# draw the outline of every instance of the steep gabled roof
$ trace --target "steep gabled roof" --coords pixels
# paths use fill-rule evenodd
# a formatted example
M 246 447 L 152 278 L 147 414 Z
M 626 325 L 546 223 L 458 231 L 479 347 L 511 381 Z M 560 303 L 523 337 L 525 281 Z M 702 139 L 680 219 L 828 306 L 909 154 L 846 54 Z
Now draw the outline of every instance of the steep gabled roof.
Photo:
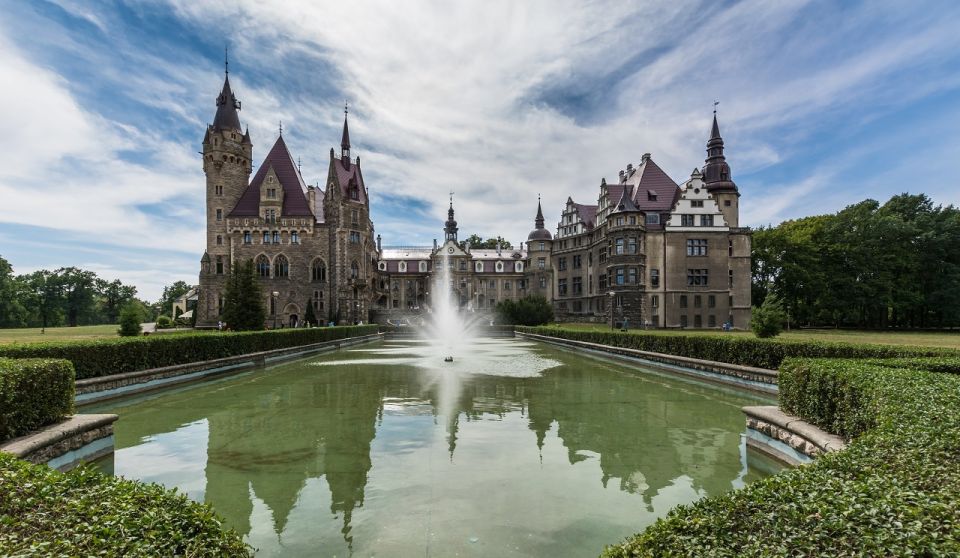
M 285 144 L 282 136 L 280 136 L 260 166 L 257 172 L 230 215 L 231 216 L 259 216 L 260 188 L 270 169 L 273 169 L 283 190 L 283 205 L 281 211 L 281 216 L 312 216 L 305 193 L 306 188 L 292 155 Z
M 624 187 L 618 202 L 614 206 L 612 213 L 625 212 L 635 212 L 639 210 L 631 198 L 632 193 L 629 187 Z
M 596 217 L 598 206 L 596 205 L 587 205 L 574 203 L 581 221 L 584 223 L 588 230 L 593 229 L 596 223 Z
M 359 163 L 359 157 L 356 162 L 345 166 L 340 159 L 335 159 L 330 162 L 336 170 L 337 180 L 340 187 L 342 196 L 346 199 L 349 199 L 349 190 L 351 181 L 356 181 L 358 188 L 358 201 L 367 203 L 366 189 L 364 183 Z
M 673 207 L 675 200 L 679 197 L 681 192 L 679 186 L 649 157 L 643 163 L 631 179 L 630 183 L 636 184 L 633 201 L 640 210 L 647 212 L 667 212 Z M 651 200 L 649 195 L 650 191 L 656 194 L 656 200 Z

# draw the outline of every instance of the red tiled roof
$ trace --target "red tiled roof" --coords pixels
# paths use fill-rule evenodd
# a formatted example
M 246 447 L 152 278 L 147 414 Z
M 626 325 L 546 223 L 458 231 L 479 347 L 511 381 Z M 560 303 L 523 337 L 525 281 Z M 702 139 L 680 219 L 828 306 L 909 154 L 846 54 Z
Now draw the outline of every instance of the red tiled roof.
M 588 229 L 592 229 L 596 223 L 596 217 L 598 206 L 596 205 L 588 205 L 575 203 L 580 219 L 584 222 Z
M 634 201 L 638 208 L 646 212 L 667 212 L 672 208 L 680 193 L 680 187 L 651 159 L 647 159 L 638 171 L 642 173 L 635 191 Z M 648 195 L 651 191 L 656 193 L 656 200 L 650 200 Z
M 295 162 L 281 135 L 264 160 L 251 182 L 233 210 L 229 216 L 259 216 L 260 191 L 261 185 L 272 167 L 283 190 L 283 205 L 281 211 L 281 216 L 313 216 L 308 204 L 305 192 L 306 187 L 298 170 Z
M 344 199 L 349 199 L 349 189 L 351 182 L 355 180 L 358 186 L 358 202 L 367 203 L 366 191 L 362 175 L 359 164 L 351 162 L 348 167 L 345 167 L 341 159 L 337 158 L 332 160 L 331 164 L 333 164 L 336 170 L 337 179 Z

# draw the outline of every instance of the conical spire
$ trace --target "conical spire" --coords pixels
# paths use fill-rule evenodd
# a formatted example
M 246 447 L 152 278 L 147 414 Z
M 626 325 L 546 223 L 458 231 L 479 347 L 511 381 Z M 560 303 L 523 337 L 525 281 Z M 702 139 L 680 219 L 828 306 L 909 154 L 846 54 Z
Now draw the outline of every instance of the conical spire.
M 535 229 L 544 229 L 544 217 L 542 212 L 541 201 L 538 195 L 538 208 L 537 215 L 535 219 Z
M 241 103 L 235 97 L 230 86 L 228 73 L 225 71 L 225 81 L 221 92 L 216 101 L 217 109 L 213 124 L 214 129 L 219 130 L 242 130 L 238 113 L 241 107 Z
M 448 220 L 446 221 L 444 230 L 446 240 L 451 240 L 456 241 L 458 228 L 457 223 L 454 217 L 454 209 L 452 203 L 452 198 L 453 194 L 451 191 L 450 196 L 450 203 L 448 211 Z
M 341 145 L 341 161 L 345 166 L 349 166 L 350 162 L 350 143 L 347 117 L 348 107 L 345 102 L 344 111 L 344 121 Z
M 736 191 L 736 186 L 732 179 L 729 166 L 725 160 L 724 149 L 724 142 L 720 134 L 716 111 L 714 111 L 711 134 L 707 144 L 707 155 L 703 172 L 703 180 L 708 190 L 712 192 L 721 190 Z
M 528 236 L 528 240 L 552 240 L 552 235 L 544 226 L 544 217 L 542 212 L 542 208 L 539 195 L 538 196 L 538 209 L 535 221 L 535 228 Z

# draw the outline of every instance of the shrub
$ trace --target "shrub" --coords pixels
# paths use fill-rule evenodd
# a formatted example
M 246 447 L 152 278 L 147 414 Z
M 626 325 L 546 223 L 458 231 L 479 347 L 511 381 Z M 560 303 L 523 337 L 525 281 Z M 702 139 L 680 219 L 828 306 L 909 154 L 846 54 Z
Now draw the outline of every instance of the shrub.
M 118 331 L 119 335 L 125 337 L 138 336 L 142 331 L 141 323 L 142 315 L 140 308 L 134 303 L 128 303 L 122 309 L 120 315 L 120 327 Z
M 306 328 L 251 332 L 210 332 L 123 338 L 0 345 L 0 357 L 21 358 L 62 358 L 73 362 L 77 379 L 89 378 L 139 370 L 183 364 L 276 349 L 287 348 L 369 334 L 377 333 L 377 325 L 328 328 Z
M 264 329 L 264 324 L 266 317 L 259 281 L 256 276 L 253 260 L 247 260 L 237 264 L 227 279 L 224 295 L 223 310 L 223 320 L 229 329 L 236 331 L 251 331 Z
M 304 318 L 305 322 L 309 325 L 314 326 L 318 326 L 318 319 L 314 310 L 314 305 L 312 299 L 308 299 L 306 303 L 306 310 Z
M 609 332 L 574 330 L 556 326 L 546 327 L 527 327 L 517 326 L 516 331 L 640 350 L 771 369 L 776 369 L 786 357 L 839 358 L 878 358 L 960 356 L 960 351 L 952 349 L 895 345 L 862 344 L 814 341 L 800 341 L 716 335 L 677 335 L 669 333 L 645 332 Z
M 168 316 L 162 315 L 157 317 L 156 324 L 156 329 L 168 329 L 174 327 L 174 321 Z
M 508 299 L 498 303 L 495 310 L 499 321 L 504 324 L 532 326 L 541 325 L 553 321 L 554 315 L 552 306 L 543 296 L 535 295 L 530 295 L 515 301 Z
M 64 417 L 73 413 L 74 385 L 74 369 L 70 362 L 63 360 L 41 359 L 12 359 L 0 358 L 0 440 L 16 437 L 50 424 L 56 423 Z
M 680 555 L 741 556 L 952 556 L 960 554 L 960 415 L 960 376 L 941 371 L 960 371 L 960 358 L 871 361 L 853 360 L 793 359 L 784 362 L 781 371 L 781 401 L 784 409 L 813 423 L 854 439 L 846 450 L 821 456 L 811 465 L 790 470 L 719 497 L 676 508 L 643 533 L 603 552 L 605 557 Z
M 250 549 L 236 532 L 225 528 L 210 506 L 191 501 L 186 496 L 160 486 L 106 476 L 84 467 L 65 474 L 43 465 L 34 465 L 0 453 L 0 547 L 4 555 L 27 556 L 135 556 L 250 557 Z
M 786 315 L 779 298 L 773 293 L 767 295 L 761 306 L 753 308 L 750 326 L 755 335 L 760 338 L 770 338 L 775 337 L 780 334 L 786 321 Z

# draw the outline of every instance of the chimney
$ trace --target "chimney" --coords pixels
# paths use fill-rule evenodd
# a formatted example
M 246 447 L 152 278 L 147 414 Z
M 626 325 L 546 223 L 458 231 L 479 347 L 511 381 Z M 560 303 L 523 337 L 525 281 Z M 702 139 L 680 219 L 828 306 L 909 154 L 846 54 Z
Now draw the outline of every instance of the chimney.
M 634 168 L 631 162 L 627 166 L 627 176 L 628 178 L 634 174 Z
M 499 257 L 501 254 L 501 239 L 498 235 L 498 237 L 496 245 L 496 250 Z
M 379 233 L 377 236 L 377 248 L 378 252 L 382 252 L 382 249 L 381 236 Z
M 433 239 L 433 249 L 435 252 L 438 248 L 438 244 L 436 239 Z
M 651 154 L 649 153 L 645 153 L 642 155 L 642 159 L 641 164 L 645 163 L 651 158 Z
M 624 170 L 620 170 L 619 173 L 619 177 L 621 184 L 624 180 L 625 174 Z

